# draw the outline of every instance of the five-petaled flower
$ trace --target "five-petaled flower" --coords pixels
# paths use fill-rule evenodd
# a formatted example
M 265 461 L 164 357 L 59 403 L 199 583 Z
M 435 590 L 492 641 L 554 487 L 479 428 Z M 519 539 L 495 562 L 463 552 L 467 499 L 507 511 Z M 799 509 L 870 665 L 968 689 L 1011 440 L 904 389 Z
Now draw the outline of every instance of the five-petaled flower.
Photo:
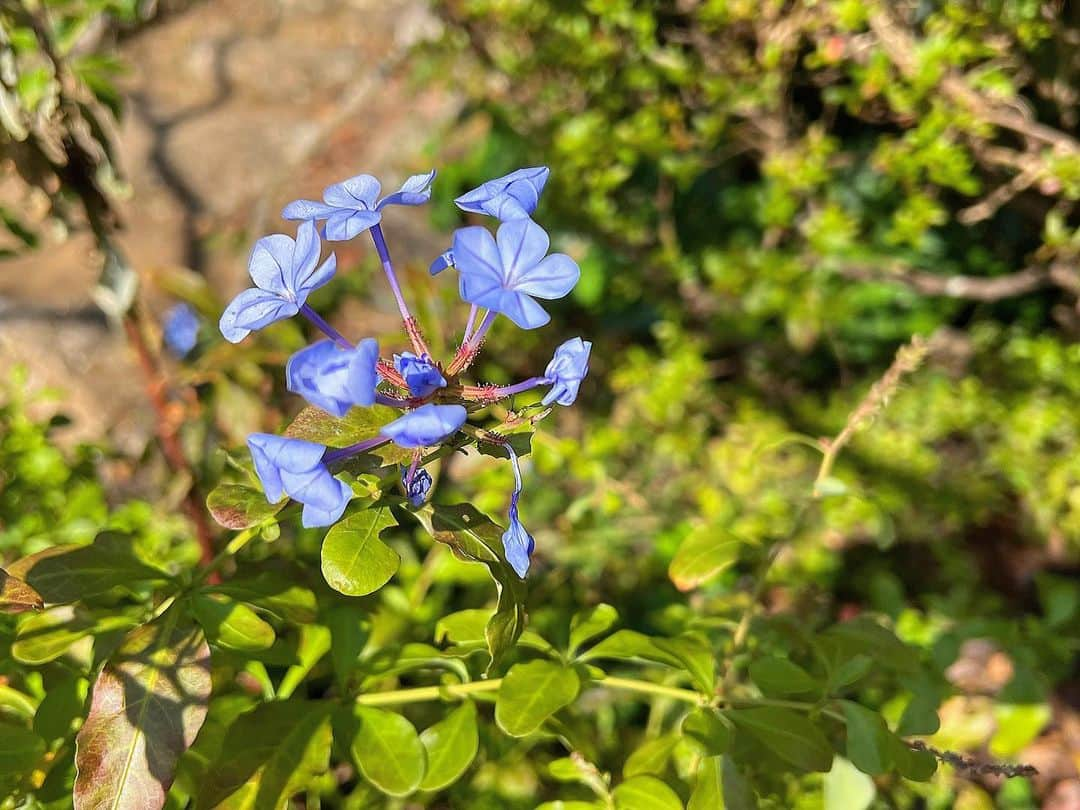
M 521 328 L 532 329 L 547 323 L 551 317 L 535 299 L 553 300 L 567 295 L 580 277 L 579 267 L 566 254 L 550 254 L 547 233 L 530 218 L 549 174 L 545 167 L 520 170 L 489 182 L 455 200 L 463 210 L 491 215 L 503 220 L 495 236 L 482 227 L 465 227 L 454 234 L 453 247 L 432 264 L 432 275 L 448 265 L 458 267 L 460 297 L 472 305 L 459 348 L 446 367 L 433 359 L 399 284 L 380 225 L 382 208 L 389 205 L 419 205 L 428 199 L 435 172 L 410 178 L 397 192 L 379 200 L 380 182 L 364 174 L 326 188 L 322 202 L 298 200 L 285 207 L 283 217 L 301 221 L 295 240 L 280 234 L 258 240 L 248 266 L 255 287 L 241 293 L 226 309 L 220 324 L 223 335 L 233 343 L 277 320 L 300 313 L 329 338 L 297 351 L 286 363 L 287 388 L 333 417 L 343 418 L 354 408 L 377 404 L 398 409 L 402 414 L 352 445 L 331 448 L 300 438 L 254 433 L 247 439 L 257 474 L 271 503 L 287 495 L 303 504 L 302 522 L 306 526 L 327 526 L 339 521 L 352 497 L 352 488 L 334 475 L 342 463 L 390 442 L 411 451 L 411 464 L 401 466 L 400 481 L 409 503 L 418 509 L 429 498 L 434 479 L 423 467 L 425 450 L 453 442 L 461 430 L 472 439 L 505 447 L 516 477 L 502 539 L 507 562 L 521 578 L 527 574 L 535 542 L 518 515 L 522 479 L 517 456 L 504 436 L 466 425 L 469 413 L 541 386 L 551 386 L 542 399 L 515 410 L 572 404 L 587 372 L 591 343 L 575 337 L 556 350 L 544 374 L 505 386 L 463 384 L 459 377 L 474 360 L 495 317 L 501 313 Z M 307 304 L 309 293 L 328 282 L 336 270 L 333 253 L 320 266 L 320 220 L 326 240 L 348 240 L 368 230 L 395 299 L 413 351 L 394 353 L 392 362 L 380 357 L 378 343 L 370 337 L 354 345 Z
M 452 250 L 459 275 L 460 294 L 465 301 L 505 315 L 523 329 L 537 328 L 549 322 L 550 316 L 533 298 L 558 299 L 570 293 L 581 275 L 577 264 L 567 255 L 558 253 L 546 255 L 550 242 L 546 233 L 540 226 L 528 219 L 519 219 L 503 223 L 494 238 L 486 228 L 475 226 L 455 231 Z
M 529 218 L 536 208 L 549 175 L 549 168 L 541 166 L 520 169 L 502 177 L 485 182 L 480 186 L 456 198 L 455 202 L 458 207 L 467 212 L 491 215 L 502 221 Z
M 321 244 L 314 223 L 305 221 L 298 229 L 296 241 L 284 234 L 276 234 L 258 239 L 249 260 L 248 270 L 255 287 L 241 292 L 226 308 L 220 320 L 220 330 L 226 339 L 234 343 L 241 342 L 250 332 L 299 313 L 311 292 L 329 282 L 336 270 L 336 258 L 333 253 L 320 266 Z
M 323 460 L 326 447 L 303 440 L 254 432 L 247 440 L 257 474 L 263 486 L 267 499 L 271 503 L 277 503 L 286 495 L 304 504 L 301 523 L 308 528 L 332 525 L 340 519 L 353 494 L 349 486 L 331 474 Z
M 425 203 L 430 197 L 430 187 L 437 173 L 433 170 L 426 174 L 415 175 L 406 180 L 399 190 L 380 200 L 381 184 L 372 175 L 362 174 L 325 188 L 322 202 L 303 199 L 289 203 L 282 211 L 282 217 L 287 220 L 325 220 L 325 237 L 332 241 L 347 241 L 381 222 L 383 208 L 390 205 L 416 206 Z

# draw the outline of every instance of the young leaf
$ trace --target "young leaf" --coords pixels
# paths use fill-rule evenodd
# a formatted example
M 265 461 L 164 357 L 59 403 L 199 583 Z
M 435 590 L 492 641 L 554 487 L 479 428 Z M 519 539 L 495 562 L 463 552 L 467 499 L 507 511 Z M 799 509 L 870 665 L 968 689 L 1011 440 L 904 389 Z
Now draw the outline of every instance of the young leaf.
M 457 781 L 475 758 L 479 744 L 476 707 L 472 702 L 467 700 L 454 709 L 441 721 L 423 731 L 419 737 L 427 753 L 427 770 L 420 786 L 425 791 L 441 790 Z
M 596 637 L 610 630 L 618 620 L 618 614 L 615 608 L 605 603 L 601 603 L 573 616 L 570 626 L 569 651 L 570 656 L 575 655 L 581 646 Z
M 851 701 L 841 701 L 847 727 L 846 756 L 860 770 L 870 775 L 877 775 L 886 772 L 892 765 L 890 752 L 892 735 L 879 714 Z
M 671 562 L 668 571 L 669 577 L 679 590 L 688 591 L 706 583 L 717 576 L 737 561 L 740 548 L 744 543 L 730 532 L 711 526 L 704 526 L 693 531 L 682 543 Z
M 12 576 L 2 568 L 0 568 L 0 612 L 14 614 L 43 609 L 44 605 L 42 597 L 29 585 L 16 577 Z
M 399 413 L 393 409 L 382 405 L 352 408 L 344 417 L 338 418 L 314 406 L 307 406 L 300 412 L 284 432 L 284 436 L 301 439 L 334 448 L 343 448 L 377 436 L 381 428 L 398 417 Z
M 133 630 L 110 659 L 94 683 L 89 713 L 76 738 L 77 778 L 74 787 L 74 805 L 77 810 L 105 807 L 138 810 L 162 807 L 175 774 L 177 759 L 193 742 L 206 716 L 211 690 L 210 653 L 202 632 L 183 618 L 179 610 L 173 609 L 156 621 Z
M 332 736 L 328 703 L 299 700 L 280 700 L 262 704 L 237 719 L 227 731 L 221 750 L 226 754 L 212 764 L 199 786 L 197 807 L 217 807 L 226 799 L 242 791 L 229 807 L 282 808 L 291 796 L 308 786 L 328 769 Z
M 206 593 L 219 593 L 257 606 L 283 620 L 296 624 L 306 624 L 314 621 L 318 614 L 315 593 L 295 581 L 303 574 L 297 569 L 287 569 L 281 570 L 264 568 L 252 575 L 241 574 L 231 578 L 225 583 L 207 588 Z
M 930 689 L 925 689 L 916 692 L 902 714 L 897 727 L 896 733 L 901 736 L 918 735 L 930 735 L 936 733 L 940 727 L 940 720 L 937 712 L 938 702 L 936 694 Z
M 701 746 L 708 757 L 718 757 L 727 751 L 731 744 L 733 730 L 730 724 L 722 715 L 712 708 L 702 707 L 691 711 L 684 719 L 682 725 L 682 733 L 695 741 Z
M 811 692 L 819 688 L 818 682 L 804 669 L 785 658 L 775 657 L 769 657 L 756 660 L 750 664 L 749 673 L 751 679 L 765 695 L 781 695 Z
M 482 563 L 486 566 L 495 583 L 498 594 L 497 608 L 488 623 L 485 632 L 490 658 L 489 671 L 496 665 L 506 651 L 513 647 L 524 630 L 525 622 L 524 600 L 525 596 L 525 585 L 506 560 L 502 546 L 502 530 L 487 517 L 467 503 L 450 506 L 437 506 L 431 511 L 422 510 L 414 513 L 436 540 L 450 546 L 456 557 L 465 561 Z
M 396 573 L 400 564 L 400 556 L 378 537 L 384 529 L 397 524 L 388 507 L 380 506 L 356 512 L 334 526 L 327 533 L 322 546 L 321 563 L 323 576 L 332 588 L 348 596 L 363 596 L 378 590 Z
M 36 666 L 46 663 L 70 652 L 75 643 L 91 635 L 129 628 L 135 624 L 134 620 L 122 615 L 103 616 L 95 619 L 75 612 L 70 606 L 62 606 L 26 617 L 20 623 L 16 640 L 11 647 L 12 657 L 19 662 Z
M 363 776 L 385 793 L 392 796 L 406 796 L 416 791 L 420 786 L 426 771 L 426 751 L 411 723 L 401 715 L 387 710 L 355 705 L 353 715 L 357 724 L 350 743 L 352 757 Z
M 136 556 L 131 538 L 116 532 L 106 532 L 99 535 L 92 544 L 84 546 L 64 545 L 51 547 L 17 561 L 8 568 L 8 574 L 25 582 L 49 603 L 66 603 L 84 600 L 121 586 L 129 587 L 137 583 L 169 580 L 167 574 L 140 561 Z
M 802 770 L 823 772 L 830 769 L 833 757 L 832 749 L 822 732 L 803 715 L 787 709 L 767 707 L 731 710 L 725 715 L 735 723 L 736 727 L 748 733 L 778 757 Z
M 663 664 L 676 668 L 682 668 L 682 661 L 671 652 L 660 648 L 653 638 L 632 630 L 620 630 L 604 639 L 580 656 L 581 661 L 601 659 L 628 660 L 645 660 Z
M 537 805 L 536 810 L 609 810 L 609 806 L 599 801 L 563 800 L 556 800 Z
M 499 690 L 496 704 L 495 719 L 500 728 L 510 736 L 523 737 L 533 732 L 550 716 L 560 709 L 568 705 L 576 698 L 580 688 L 580 681 L 576 672 L 552 661 L 538 660 L 526 663 L 517 664 L 510 669 Z
M 207 497 L 206 503 L 208 511 L 217 523 L 227 529 L 242 530 L 258 525 L 280 512 L 288 503 L 287 498 L 275 504 L 269 503 L 264 493 L 257 489 L 243 485 L 224 483 L 214 488 Z
M 270 648 L 276 639 L 276 634 L 272 626 L 257 616 L 251 608 L 244 604 L 220 597 L 197 593 L 191 600 L 192 614 L 203 628 L 209 640 L 224 647 L 242 652 L 254 652 Z
M 713 810 L 726 807 L 723 796 L 722 773 L 722 762 L 720 756 L 703 758 L 698 771 L 693 791 L 687 805 L 687 810 Z
M 623 777 L 627 779 L 642 774 L 662 775 L 666 769 L 668 762 L 675 747 L 680 742 L 680 737 L 675 734 L 666 734 L 649 741 L 637 748 L 627 759 L 623 767 Z
M 683 805 L 677 794 L 669 786 L 652 776 L 640 775 L 623 782 L 614 789 L 613 794 L 616 810 L 683 810 Z

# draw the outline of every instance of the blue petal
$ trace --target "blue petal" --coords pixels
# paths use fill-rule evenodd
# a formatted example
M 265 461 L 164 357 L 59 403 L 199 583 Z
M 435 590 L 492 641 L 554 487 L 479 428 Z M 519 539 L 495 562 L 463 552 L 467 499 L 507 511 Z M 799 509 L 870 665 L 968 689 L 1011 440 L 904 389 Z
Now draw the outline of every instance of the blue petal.
M 281 500 L 286 491 L 282 476 L 283 472 L 288 471 L 294 474 L 307 473 L 320 466 L 325 449 L 322 445 L 302 440 L 260 433 L 254 433 L 248 437 L 247 442 L 257 474 L 264 487 L 264 491 L 270 504 Z
M 433 277 L 449 267 L 455 267 L 455 262 L 452 250 L 447 250 L 433 261 L 429 268 L 429 272 Z
M 237 295 L 225 310 L 219 322 L 219 327 L 222 334 L 229 342 L 238 343 L 252 331 L 260 329 L 272 323 L 295 315 L 299 310 L 297 303 L 282 298 L 273 293 L 255 288 L 250 288 Z
M 564 406 L 572 405 L 576 398 L 580 384 L 588 372 L 588 363 L 592 344 L 578 337 L 565 342 L 557 348 L 551 361 L 548 365 L 544 375 L 546 380 L 551 383 L 552 387 L 542 400 L 542 405 L 546 406 L 554 402 Z
M 433 480 L 430 474 L 422 467 L 414 471 L 412 482 L 408 481 L 408 468 L 403 467 L 401 471 L 402 483 L 406 490 L 407 497 L 414 508 L 423 505 L 433 484 Z
M 532 268 L 521 273 L 515 286 L 516 291 L 548 300 L 562 298 L 572 290 L 580 278 L 580 267 L 568 256 L 559 253 L 549 255 Z
M 285 234 L 273 234 L 259 239 L 253 247 L 248 264 L 249 275 L 257 288 L 286 297 L 290 296 L 294 290 L 289 284 L 295 249 L 295 241 Z
M 394 356 L 394 364 L 396 369 L 404 378 L 411 395 L 417 398 L 426 397 L 437 389 L 445 387 L 447 382 L 438 369 L 427 356 L 419 357 L 410 352 L 405 352 Z
M 285 206 L 281 214 L 282 218 L 288 220 L 323 220 L 327 218 L 338 209 L 334 207 L 318 201 L 301 199 L 292 202 Z
M 427 404 L 406 414 L 383 427 L 380 433 L 402 447 L 412 449 L 436 445 L 454 433 L 464 424 L 467 414 L 465 408 L 460 405 L 443 405 Z
M 381 221 L 381 214 L 376 211 L 358 211 L 351 209 L 339 209 L 326 221 L 325 228 L 326 238 L 331 241 L 347 241 L 352 239 L 377 224 Z
M 547 167 L 531 167 L 517 170 L 503 177 L 489 181 L 459 197 L 455 201 L 459 208 L 466 211 L 494 216 L 504 221 L 528 217 L 535 209 L 549 174 Z
M 515 509 L 512 510 L 510 526 L 502 535 L 502 540 L 507 560 L 520 578 L 524 579 L 530 566 L 531 555 L 535 547 L 535 541 L 531 535 L 520 522 Z
M 340 349 L 333 341 L 327 340 L 319 342 L 298 351 L 289 359 L 286 368 L 287 389 L 301 395 L 311 404 L 341 418 L 354 406 L 370 406 L 375 402 L 376 368 L 379 347 L 374 339 L 367 339 L 351 350 Z
M 533 270 L 543 259 L 550 245 L 549 235 L 540 226 L 528 219 L 519 219 L 500 224 L 496 239 L 506 286 L 514 290 L 529 271 Z
M 403 205 L 414 206 L 426 203 L 431 195 L 431 187 L 436 175 L 436 171 L 432 169 L 429 173 L 414 175 L 407 180 L 397 192 L 389 195 L 378 203 L 376 207 L 378 211 L 389 205 Z
M 330 186 L 324 190 L 323 199 L 329 205 L 341 208 L 351 208 L 363 210 L 374 210 L 381 188 L 379 181 L 371 175 L 362 174 Z

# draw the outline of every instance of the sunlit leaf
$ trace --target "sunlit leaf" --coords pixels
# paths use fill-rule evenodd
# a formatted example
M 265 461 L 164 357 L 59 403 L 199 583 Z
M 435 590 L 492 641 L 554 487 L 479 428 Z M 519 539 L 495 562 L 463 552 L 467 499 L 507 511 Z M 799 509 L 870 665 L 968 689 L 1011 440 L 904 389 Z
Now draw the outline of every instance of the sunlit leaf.
M 103 807 L 143 810 L 161 807 L 174 777 L 178 757 L 192 744 L 206 716 L 211 688 L 209 649 L 201 631 L 183 619 L 180 611 L 173 609 L 154 622 L 131 631 L 94 682 L 88 716 L 76 739 L 78 776 L 74 788 L 75 810 L 89 810 Z
M 191 598 L 191 608 L 194 617 L 203 628 L 209 640 L 224 647 L 243 652 L 252 652 L 266 649 L 273 645 L 276 635 L 274 628 L 262 619 L 247 605 L 219 596 L 197 594 Z
M 297 624 L 302 624 L 314 621 L 318 613 L 316 598 L 314 592 L 295 580 L 301 576 L 301 570 L 264 568 L 250 575 L 242 571 L 222 584 L 207 588 L 206 593 L 220 593 L 237 600 L 253 604 L 284 620 Z
M 127 616 L 119 615 L 93 617 L 73 611 L 71 606 L 50 609 L 24 618 L 19 625 L 17 637 L 11 648 L 12 657 L 19 662 L 31 665 L 41 665 L 69 653 L 77 642 L 90 636 L 132 627 L 136 622 Z
M 703 526 L 693 531 L 682 543 L 671 562 L 668 571 L 670 579 L 680 590 L 687 591 L 706 583 L 717 576 L 737 561 L 743 541 L 728 531 L 712 526 Z
M 581 646 L 611 629 L 618 620 L 618 614 L 615 608 L 605 603 L 601 603 L 578 613 L 573 616 L 570 627 L 569 648 L 570 655 L 574 655 Z
M 458 780 L 475 758 L 479 744 L 476 707 L 469 701 L 465 701 L 459 706 L 451 710 L 444 719 L 423 731 L 419 737 L 427 753 L 427 771 L 419 787 L 428 791 L 441 790 Z
M 426 751 L 414 727 L 406 718 L 395 712 L 364 706 L 354 706 L 353 718 L 356 722 L 349 747 L 353 759 L 363 776 L 385 793 L 392 796 L 406 796 L 419 789 L 426 771 Z
M 680 742 L 680 737 L 675 734 L 666 734 L 646 742 L 637 748 L 627 759 L 623 767 L 623 778 L 629 778 L 637 775 L 646 774 L 662 775 L 666 769 L 669 760 L 675 747 Z
M 207 497 L 207 508 L 214 520 L 223 527 L 234 530 L 241 530 L 261 524 L 281 511 L 289 503 L 287 498 L 275 504 L 269 503 L 265 495 L 261 490 L 238 484 L 224 483 L 214 488 Z
M 360 596 L 370 594 L 382 587 L 397 571 L 400 564 L 400 556 L 378 537 L 384 529 L 397 524 L 388 507 L 380 506 L 362 510 L 347 517 L 328 531 L 323 542 L 321 557 L 322 572 L 328 584 L 339 592 L 349 596 Z
M 684 719 L 681 728 L 683 734 L 692 739 L 700 746 L 708 757 L 715 757 L 721 755 L 727 751 L 731 744 L 733 733 L 733 727 L 721 714 L 714 709 L 707 707 L 700 707 L 690 712 Z
M 677 794 L 667 785 L 655 777 L 646 775 L 640 775 L 627 780 L 618 785 L 613 792 L 613 796 L 616 810 L 683 810 L 683 805 Z
M 868 810 L 876 795 L 876 789 L 873 779 L 844 758 L 837 756 L 834 760 L 831 770 L 824 776 L 824 810 Z
M 550 716 L 560 709 L 568 705 L 576 698 L 580 688 L 580 681 L 576 672 L 552 661 L 537 660 L 513 666 L 505 677 L 499 690 L 495 715 L 496 722 L 503 731 L 512 736 L 521 737 L 532 733 Z

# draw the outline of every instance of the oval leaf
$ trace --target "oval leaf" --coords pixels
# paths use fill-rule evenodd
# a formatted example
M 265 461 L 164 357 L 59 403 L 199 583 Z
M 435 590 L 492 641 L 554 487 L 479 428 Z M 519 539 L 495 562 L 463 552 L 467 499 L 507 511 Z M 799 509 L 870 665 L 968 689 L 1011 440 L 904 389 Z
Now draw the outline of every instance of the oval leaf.
M 405 796 L 414 792 L 420 785 L 424 777 L 426 765 L 426 752 L 412 724 L 400 714 L 372 707 L 358 706 L 354 710 L 354 717 L 359 722 L 350 747 L 353 759 L 364 777 L 385 793 L 394 796 Z
M 323 542 L 321 560 L 322 572 L 328 584 L 341 593 L 351 596 L 367 595 L 379 589 L 396 573 L 400 564 L 400 557 L 378 537 L 385 528 L 396 525 L 396 521 L 386 506 L 364 510 L 353 514 L 330 529 Z
M 656 738 L 645 743 L 635 750 L 627 759 L 623 767 L 623 775 L 625 779 L 642 774 L 649 774 L 662 775 L 666 769 L 669 760 L 675 747 L 680 742 L 680 737 L 675 734 L 668 734 Z
M 181 623 L 179 611 L 171 610 L 156 622 L 132 630 L 106 665 L 94 684 L 89 714 L 75 741 L 77 775 L 74 787 L 74 807 L 78 810 L 106 807 L 115 809 L 146 810 L 163 806 L 180 754 L 190 747 L 205 719 L 211 691 L 210 654 L 202 632 L 192 625 Z
M 423 731 L 419 737 L 427 753 L 427 771 L 420 786 L 423 790 L 430 791 L 440 790 L 457 781 L 475 758 L 479 744 L 476 707 L 470 701 L 466 701 L 451 712 L 443 720 Z
M 677 794 L 669 786 L 652 776 L 643 775 L 634 777 L 618 785 L 613 792 L 616 810 L 683 810 L 683 805 Z
M 776 657 L 768 657 L 755 660 L 749 667 L 750 678 L 765 695 L 780 695 L 812 692 L 819 688 L 818 682 L 803 668 L 784 658 Z
M 243 652 L 251 652 L 264 650 L 272 646 L 277 636 L 272 626 L 262 619 L 248 606 L 222 597 L 214 597 L 203 594 L 196 594 L 192 599 L 191 603 L 193 616 L 203 628 L 210 640 L 224 647 Z
M 726 752 L 731 745 L 733 730 L 730 724 L 722 715 L 712 708 L 702 707 L 689 713 L 683 720 L 682 729 L 683 734 L 694 740 L 704 751 L 707 757 L 717 757 Z
M 731 532 L 712 526 L 705 526 L 694 530 L 682 543 L 671 562 L 669 568 L 669 577 L 679 590 L 686 591 L 698 587 L 714 578 L 736 562 L 743 542 Z
M 886 772 L 891 766 L 891 739 L 892 735 L 879 714 L 851 701 L 842 701 L 841 703 L 846 721 L 847 731 L 846 751 L 848 760 L 864 773 L 876 775 Z
M 46 742 L 41 736 L 23 727 L 0 723 L 0 774 L 28 774 L 36 768 L 46 750 Z
M 220 484 L 209 493 L 206 503 L 207 508 L 214 520 L 223 527 L 234 530 L 243 530 L 260 524 L 281 511 L 288 502 L 286 498 L 275 504 L 269 503 L 264 493 L 255 488 L 237 484 Z
M 580 682 L 576 672 L 552 661 L 539 660 L 512 666 L 500 687 L 496 704 L 495 719 L 500 728 L 510 736 L 521 737 L 533 732 L 550 716 L 573 701 L 579 692 Z
M 596 637 L 610 630 L 618 620 L 618 614 L 615 608 L 608 604 L 601 603 L 591 608 L 574 615 L 571 621 L 569 641 L 569 652 L 573 656 L 581 646 Z
M 726 715 L 740 729 L 745 731 L 755 738 L 779 758 L 803 770 L 826 772 L 832 767 L 833 750 L 822 732 L 803 715 L 787 709 L 769 707 L 729 710 Z

